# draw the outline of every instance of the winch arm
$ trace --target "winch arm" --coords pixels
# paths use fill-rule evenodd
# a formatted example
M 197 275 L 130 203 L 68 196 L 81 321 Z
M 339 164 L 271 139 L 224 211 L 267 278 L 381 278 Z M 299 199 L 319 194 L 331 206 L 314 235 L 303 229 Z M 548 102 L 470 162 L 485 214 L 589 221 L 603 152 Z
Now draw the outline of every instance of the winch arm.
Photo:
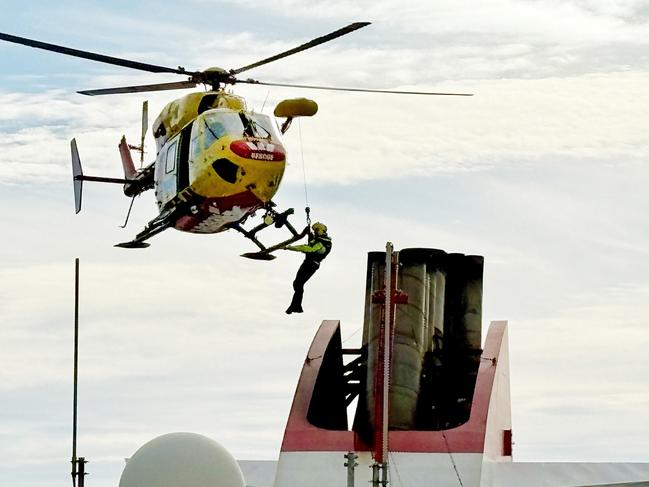
M 281 249 L 301 239 L 308 234 L 309 230 L 308 225 L 302 232 L 298 232 L 288 220 L 288 217 L 295 212 L 292 208 L 280 213 L 273 209 L 274 204 L 270 203 L 266 208 L 266 212 L 261 223 L 249 230 L 243 228 L 240 221 L 229 226 L 243 235 L 255 244 L 261 250 L 257 252 L 250 252 L 242 254 L 241 256 L 255 260 L 272 260 L 276 258 L 271 252 Z M 266 246 L 257 239 L 257 233 L 273 224 L 277 228 L 286 227 L 289 231 L 291 235 L 288 239 L 271 246 Z

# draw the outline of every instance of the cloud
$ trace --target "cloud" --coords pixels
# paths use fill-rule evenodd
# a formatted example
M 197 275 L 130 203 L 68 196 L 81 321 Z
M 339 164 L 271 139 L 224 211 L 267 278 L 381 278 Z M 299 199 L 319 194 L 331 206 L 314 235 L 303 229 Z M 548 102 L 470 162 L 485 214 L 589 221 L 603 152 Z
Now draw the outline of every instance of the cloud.
M 513 405 L 518 458 L 545 459 L 570 456 L 608 417 L 641 415 L 645 343 L 643 339 L 647 286 L 642 262 L 632 262 L 637 272 L 630 272 L 626 247 L 611 252 L 603 236 L 619 234 L 638 216 L 641 196 L 642 168 L 634 165 L 622 172 L 610 165 L 591 172 L 559 163 L 517 166 L 487 173 L 473 172 L 403 180 L 402 189 L 392 182 L 315 186 L 310 193 L 315 218 L 327 222 L 334 237 L 334 252 L 307 288 L 305 316 L 287 318 L 282 312 L 290 297 L 290 283 L 300 258 L 287 253 L 267 264 L 237 258 L 248 246 L 236 235 L 194 236 L 171 231 L 161 234 L 145 253 L 111 248 L 147 220 L 138 212 L 130 230 L 116 229 L 122 210 L 115 203 L 122 197 L 107 189 L 89 189 L 85 212 L 73 218 L 68 188 L 58 183 L 8 187 L 2 197 L 18 202 L 28 215 L 48 195 L 38 227 L 11 233 L 2 250 L 15 262 L 0 272 L 0 313 L 7 326 L 0 328 L 0 341 L 5 344 L 0 366 L 4 374 L 0 391 L 8 418 L 16 418 L 3 443 L 15 446 L 3 456 L 17 463 L 37 458 L 44 470 L 55 468 L 51 462 L 68 456 L 72 328 L 72 257 L 80 255 L 82 276 L 80 413 L 83 451 L 91 460 L 95 482 L 114 485 L 123 465 L 122 459 L 154 436 L 174 430 L 194 430 L 220 440 L 239 458 L 275 458 L 306 348 L 322 318 L 341 318 L 345 338 L 361 327 L 366 251 L 380 250 L 389 239 L 399 248 L 424 245 L 486 256 L 484 319 L 510 318 Z M 278 203 L 299 207 L 303 197 L 300 186 L 287 185 Z M 626 179 L 636 181 L 606 214 L 608 195 L 601 201 L 601 190 L 608 189 L 613 197 Z M 3 205 L 2 218 L 8 228 L 18 228 L 22 217 Z M 612 443 L 591 445 L 582 458 L 603 457 Z M 637 227 L 623 238 L 635 246 L 646 240 L 644 229 Z M 619 438 L 631 439 L 633 428 L 627 421 L 618 424 Z M 36 427 L 43 442 L 18 439 Z M 579 404 L 586 401 L 584 408 L 562 411 L 562 403 Z M 41 416 L 42 395 L 48 397 L 49 416 Z M 578 425 L 568 419 L 581 412 L 585 418 Z M 353 347 L 361 336 L 357 333 L 345 346 Z M 629 442 L 641 450 L 641 439 Z
M 644 129 L 643 101 L 649 96 L 646 91 L 647 75 L 642 73 L 614 73 L 568 78 L 458 82 L 462 90 L 476 93 L 472 98 L 438 97 L 424 98 L 366 94 L 317 94 L 321 109 L 314 118 L 302 121 L 300 127 L 293 127 L 286 137 L 290 154 L 286 182 L 297 183 L 302 177 L 300 152 L 304 152 L 310 180 L 315 184 L 332 183 L 352 184 L 356 181 L 422 176 L 443 172 L 491 169 L 546 159 L 609 161 L 636 163 L 649 155 Z M 130 140 L 138 140 L 139 98 L 107 98 L 77 101 L 74 96 L 53 92 L 26 100 L 13 94 L 1 95 L 7 110 L 0 148 L 6 155 L 0 178 L 11 181 L 26 177 L 68 174 L 69 139 L 76 136 L 86 171 L 99 171 L 106 175 L 119 175 L 116 143 L 124 132 Z M 299 95 L 301 90 L 273 90 L 266 103 L 267 111 L 282 97 Z M 247 87 L 237 91 L 250 96 L 251 106 L 261 108 L 265 94 Z M 454 91 L 453 84 L 438 86 L 409 85 L 398 88 Z M 167 98 L 157 93 L 150 109 L 151 119 Z M 152 158 L 153 144 L 149 135 L 147 161 Z M 40 107 L 51 102 L 53 106 L 39 112 Z

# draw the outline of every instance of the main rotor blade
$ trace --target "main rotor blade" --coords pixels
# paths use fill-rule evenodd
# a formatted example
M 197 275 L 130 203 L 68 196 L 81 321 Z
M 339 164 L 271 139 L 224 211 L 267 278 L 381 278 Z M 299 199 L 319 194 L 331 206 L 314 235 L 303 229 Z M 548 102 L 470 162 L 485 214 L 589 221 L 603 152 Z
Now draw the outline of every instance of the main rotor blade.
M 360 92 L 376 93 L 395 94 L 424 95 L 459 96 L 474 96 L 470 93 L 458 93 L 436 92 L 407 91 L 393 90 L 382 90 L 370 89 L 352 88 L 334 87 L 309 85 L 263 82 L 251 79 L 245 80 L 236 80 L 237 83 L 255 84 L 269 86 L 288 87 L 310 89 L 337 91 Z
M 370 22 L 356 22 L 344 27 L 324 36 L 319 37 L 297 47 L 251 64 L 231 71 L 231 74 L 237 74 L 251 69 L 280 59 L 297 53 L 316 46 L 334 39 L 366 26 L 370 24 Z
M 0 33 L 0 40 L 4 40 L 10 42 L 25 45 L 31 47 L 59 53 L 109 64 L 150 72 L 159 73 L 194 74 L 188 72 L 183 68 L 172 68 L 118 58 L 57 45 L 26 38 Z
M 589 485 L 575 486 L 578 487 L 644 487 L 649 485 L 649 481 L 639 481 L 635 482 L 631 482 L 613 483 L 603 484 Z
M 192 88 L 198 84 L 194 81 L 188 80 L 189 81 L 174 82 L 132 86 L 90 90 L 78 91 L 77 93 L 90 96 L 113 94 L 120 94 L 144 92 L 158 91 L 179 89 Z

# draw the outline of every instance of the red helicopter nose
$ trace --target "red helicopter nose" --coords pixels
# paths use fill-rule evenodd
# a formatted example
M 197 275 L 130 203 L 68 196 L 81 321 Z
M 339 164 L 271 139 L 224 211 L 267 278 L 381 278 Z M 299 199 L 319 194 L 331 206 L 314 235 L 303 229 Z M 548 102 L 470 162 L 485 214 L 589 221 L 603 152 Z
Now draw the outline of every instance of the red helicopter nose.
M 284 149 L 280 144 L 259 140 L 237 140 L 230 143 L 230 148 L 233 152 L 243 158 L 262 161 L 284 161 L 286 157 Z

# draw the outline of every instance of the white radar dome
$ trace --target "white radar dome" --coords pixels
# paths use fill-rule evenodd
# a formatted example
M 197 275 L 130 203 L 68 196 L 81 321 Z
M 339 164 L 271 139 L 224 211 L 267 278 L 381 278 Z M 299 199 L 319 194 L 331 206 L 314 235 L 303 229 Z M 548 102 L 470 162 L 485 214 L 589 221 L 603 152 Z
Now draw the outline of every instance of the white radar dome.
M 245 487 L 245 482 L 239 466 L 235 459 L 222 445 L 207 437 L 193 433 L 180 432 L 162 435 L 148 442 L 138 449 L 132 457 L 128 460 L 120 478 L 119 487 Z

